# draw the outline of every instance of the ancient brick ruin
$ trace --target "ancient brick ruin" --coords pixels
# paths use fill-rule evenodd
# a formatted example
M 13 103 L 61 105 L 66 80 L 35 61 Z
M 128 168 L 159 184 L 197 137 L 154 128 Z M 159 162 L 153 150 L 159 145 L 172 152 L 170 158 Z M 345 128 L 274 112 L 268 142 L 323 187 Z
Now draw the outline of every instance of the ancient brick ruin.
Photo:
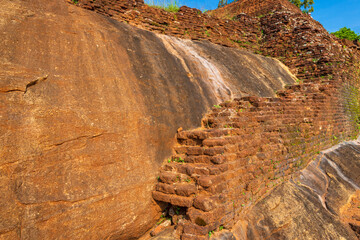
M 231 227 L 237 220 L 243 209 L 253 203 L 268 192 L 276 185 L 288 179 L 299 170 L 305 167 L 321 150 L 332 146 L 342 140 L 356 137 L 354 126 L 347 117 L 343 103 L 335 96 L 339 95 L 336 85 L 328 81 L 316 84 L 310 83 L 292 86 L 279 94 L 279 98 L 267 98 L 247 97 L 220 104 L 213 108 L 212 112 L 205 117 L 203 121 L 204 130 L 198 130 L 180 131 L 177 135 L 179 145 L 175 149 L 176 153 L 163 167 L 156 190 L 153 195 L 156 200 L 170 203 L 175 206 L 186 207 L 189 220 L 179 222 L 183 232 L 183 239 L 194 239 L 194 234 L 203 236 L 220 226 Z
M 216 105 L 203 120 L 201 128 L 194 130 L 180 130 L 176 136 L 178 144 L 174 149 L 175 154 L 164 163 L 159 176 L 159 181 L 153 194 L 154 200 L 167 203 L 180 210 L 173 216 L 173 222 L 178 225 L 177 230 L 183 239 L 207 239 L 207 233 L 221 227 L 230 228 L 238 220 L 242 211 L 265 195 L 276 185 L 291 178 L 317 156 L 320 151 L 344 140 L 355 138 L 359 132 L 359 44 L 350 42 L 342 42 L 331 35 L 317 22 L 291 5 L 276 1 L 276 5 L 269 1 L 239 1 L 236 11 L 241 13 L 227 19 L 221 19 L 187 7 L 181 7 L 178 13 L 171 13 L 145 5 L 142 1 L 88 0 L 79 0 L 80 6 L 118 20 L 155 32 L 196 40 L 208 40 L 214 43 L 231 47 L 244 48 L 266 56 L 272 56 L 286 64 L 299 79 L 298 85 L 287 86 L 285 90 L 277 92 L 278 98 L 245 97 Z

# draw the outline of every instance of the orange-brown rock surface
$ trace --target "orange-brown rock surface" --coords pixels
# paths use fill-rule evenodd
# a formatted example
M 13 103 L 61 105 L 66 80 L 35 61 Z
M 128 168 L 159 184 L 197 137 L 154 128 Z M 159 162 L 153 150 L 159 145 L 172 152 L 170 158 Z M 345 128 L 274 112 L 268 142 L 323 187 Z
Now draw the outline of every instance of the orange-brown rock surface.
M 286 84 L 294 83 L 294 77 L 276 60 L 245 52 L 213 45 L 207 42 L 195 42 L 157 35 L 71 5 L 61 0 L 47 1 L 43 0 L 21 1 L 1 0 L 0 21 L 0 183 L 1 190 L 0 207 L 0 239 L 136 239 L 152 227 L 159 215 L 159 207 L 153 202 L 151 193 L 162 161 L 171 154 L 176 130 L 180 127 L 187 129 L 199 126 L 204 113 L 213 105 L 236 96 L 254 95 L 271 97 Z

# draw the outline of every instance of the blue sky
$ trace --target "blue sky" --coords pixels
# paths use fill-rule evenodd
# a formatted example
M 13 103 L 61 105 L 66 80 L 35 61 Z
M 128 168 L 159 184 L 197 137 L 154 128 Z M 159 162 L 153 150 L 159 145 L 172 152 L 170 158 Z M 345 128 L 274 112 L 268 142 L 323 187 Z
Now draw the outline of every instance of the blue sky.
M 313 18 L 320 22 L 327 30 L 331 32 L 336 31 L 340 28 L 344 27 L 348 27 L 355 31 L 356 33 L 360 34 L 360 0 L 314 0 L 315 4 L 314 5 L 315 12 L 312 14 Z
M 314 19 L 318 21 L 330 32 L 334 32 L 343 27 L 347 27 L 353 29 L 356 33 L 360 34 L 360 0 L 314 0 L 315 3 L 314 6 L 315 11 L 312 15 Z M 209 10 L 217 8 L 218 0 L 209 0 L 205 1 L 197 0 L 180 0 L 180 5 L 185 5 L 203 10 Z M 167 2 L 164 0 L 157 0 L 160 2 Z M 145 0 L 146 3 L 152 0 Z

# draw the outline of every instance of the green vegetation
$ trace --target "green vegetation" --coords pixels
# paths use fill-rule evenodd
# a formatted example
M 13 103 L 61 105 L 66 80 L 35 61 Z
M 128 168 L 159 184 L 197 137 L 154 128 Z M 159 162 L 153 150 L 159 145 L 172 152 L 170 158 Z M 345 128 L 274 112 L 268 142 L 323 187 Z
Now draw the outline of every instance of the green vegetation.
M 180 213 L 180 207 L 176 206 L 174 208 L 175 210 L 175 212 L 178 216 Z
M 314 58 L 311 60 L 315 63 L 316 63 L 320 60 L 318 58 Z
M 181 163 L 185 163 L 185 160 L 181 157 L 176 157 L 178 158 L 175 158 L 171 159 L 173 158 L 168 158 L 167 161 L 169 163 L 174 162 Z
M 314 4 L 314 0 L 288 0 L 292 3 L 301 9 L 305 13 L 310 13 L 314 11 L 313 4 Z M 223 0 L 219 0 L 218 7 L 219 8 L 223 7 L 232 2 L 236 2 L 238 0 L 233 1 Z
M 163 215 L 161 215 L 160 220 L 155 224 L 159 225 L 164 222 L 167 218 Z
M 303 83 L 303 80 L 296 78 L 296 80 L 295 80 L 297 84 L 299 84 Z
M 336 32 L 330 33 L 337 37 L 341 39 L 347 39 L 352 41 L 356 40 L 360 40 L 360 35 L 357 35 L 354 31 L 349 28 L 345 27 L 342 28 Z
M 174 162 L 181 163 L 185 163 L 185 159 L 182 158 L 182 157 L 178 157 L 176 158 L 172 158 L 174 159 L 168 158 L 167 162 L 169 163 Z
M 76 4 L 80 1 L 78 0 L 72 0 L 73 5 L 74 4 Z
M 146 4 L 152 7 L 163 9 L 166 11 L 171 12 L 178 12 L 180 8 L 179 5 L 179 1 L 175 0 L 149 0 L 145 1 Z
M 183 163 L 186 161 L 182 158 L 180 157 L 173 160 L 176 162 L 179 163 Z
M 214 105 L 213 107 L 217 108 L 221 108 L 221 106 L 219 105 Z
M 228 3 L 228 1 L 226 0 L 219 0 L 218 7 L 219 8 L 226 6 Z
M 288 0 L 292 3 L 298 7 L 303 10 L 304 13 L 310 13 L 314 11 L 314 9 L 312 5 L 314 4 L 314 0 Z

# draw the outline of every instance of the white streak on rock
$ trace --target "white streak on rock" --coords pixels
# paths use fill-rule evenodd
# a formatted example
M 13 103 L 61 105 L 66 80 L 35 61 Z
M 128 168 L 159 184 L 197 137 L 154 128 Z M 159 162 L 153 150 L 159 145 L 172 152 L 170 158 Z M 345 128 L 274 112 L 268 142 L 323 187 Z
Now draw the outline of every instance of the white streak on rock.
M 185 60 L 181 57 L 179 53 L 182 52 L 184 56 L 189 57 L 192 61 L 197 63 L 197 66 L 201 69 L 206 73 L 206 79 L 202 79 L 209 87 L 214 94 L 218 102 L 221 102 L 232 99 L 232 93 L 230 89 L 225 82 L 220 72 L 216 66 L 207 59 L 201 56 L 191 45 L 191 41 L 187 40 L 179 39 L 174 37 L 163 35 L 158 35 L 163 41 L 169 52 L 175 55 L 180 60 L 186 71 L 190 71 L 188 66 L 186 65 Z M 169 43 L 173 47 L 169 49 Z

